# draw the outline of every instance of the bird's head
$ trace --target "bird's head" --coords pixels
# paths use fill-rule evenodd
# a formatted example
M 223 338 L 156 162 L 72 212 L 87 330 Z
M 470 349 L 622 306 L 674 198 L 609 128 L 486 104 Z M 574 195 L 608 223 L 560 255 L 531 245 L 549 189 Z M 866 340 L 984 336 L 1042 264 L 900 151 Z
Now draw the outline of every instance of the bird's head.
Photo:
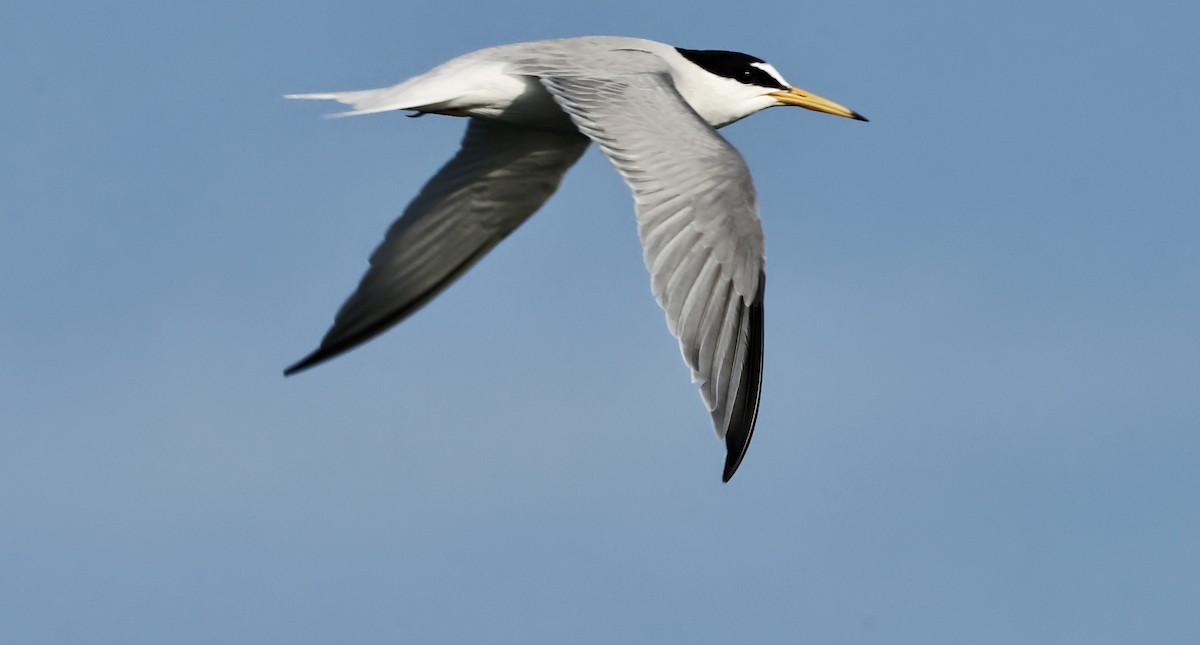
M 868 121 L 856 112 L 837 103 L 790 85 L 771 64 L 744 53 L 717 50 L 693 50 L 676 48 L 680 55 L 692 64 L 676 76 L 676 83 L 691 106 L 714 127 L 722 127 L 763 109 L 779 106 L 795 106 L 861 121 Z

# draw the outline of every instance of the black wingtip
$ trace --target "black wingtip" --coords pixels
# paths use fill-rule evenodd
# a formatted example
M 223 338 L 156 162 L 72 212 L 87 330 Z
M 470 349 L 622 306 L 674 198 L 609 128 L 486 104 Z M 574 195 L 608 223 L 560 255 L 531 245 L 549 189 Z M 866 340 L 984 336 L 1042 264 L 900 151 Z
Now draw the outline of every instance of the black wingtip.
M 283 375 L 287 377 L 305 370 L 314 366 L 332 357 L 332 356 L 318 349 L 296 363 L 288 367 L 284 370 Z
M 726 433 L 727 454 L 722 479 L 724 483 L 728 483 L 738 469 L 747 451 L 754 432 L 760 400 L 763 356 L 764 322 L 763 300 L 765 293 L 765 274 L 760 274 L 760 281 L 756 301 L 748 307 L 749 340 L 746 363 L 748 371 L 743 377 L 741 389 L 737 397 L 741 404 L 740 414 L 735 410 L 735 417 L 738 421 L 731 424 Z
M 728 483 L 738 468 L 740 464 L 741 459 L 737 456 L 737 452 L 733 450 L 728 450 L 722 477 L 722 483 Z
M 723 483 L 728 483 L 736 472 L 745 457 L 753 432 L 757 408 L 751 414 L 749 423 L 738 428 L 736 432 L 731 428 L 726 437 L 727 453 L 722 478 Z M 757 404 L 757 391 L 755 394 L 755 404 Z
M 851 117 L 852 119 L 864 122 L 869 122 L 869 119 L 856 112 L 853 112 Z

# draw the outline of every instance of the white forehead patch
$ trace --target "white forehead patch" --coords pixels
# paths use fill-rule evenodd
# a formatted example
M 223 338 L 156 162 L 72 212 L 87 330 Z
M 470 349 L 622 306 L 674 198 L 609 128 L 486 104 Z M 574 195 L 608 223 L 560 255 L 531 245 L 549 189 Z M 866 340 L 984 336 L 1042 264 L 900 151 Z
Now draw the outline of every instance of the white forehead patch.
M 751 62 L 751 66 L 755 67 L 762 70 L 781 83 L 782 85 L 791 87 L 790 85 L 782 76 L 771 64 L 764 62 Z

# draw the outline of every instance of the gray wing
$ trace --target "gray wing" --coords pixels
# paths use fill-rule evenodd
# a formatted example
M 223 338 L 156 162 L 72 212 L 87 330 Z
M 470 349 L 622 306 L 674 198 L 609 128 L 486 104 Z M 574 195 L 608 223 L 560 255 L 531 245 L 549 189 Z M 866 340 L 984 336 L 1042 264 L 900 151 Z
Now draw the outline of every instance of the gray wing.
M 717 435 L 726 439 L 727 455 L 723 477 L 727 482 L 739 465 L 751 440 L 757 413 L 761 381 L 763 341 L 764 242 L 752 181 L 742 156 L 686 104 L 666 74 L 644 73 L 604 79 L 549 75 L 541 80 L 579 129 L 596 142 L 634 191 L 639 232 L 656 299 L 665 312 L 669 330 L 679 339 L 681 350 L 711 414 Z
M 408 317 L 451 284 L 541 206 L 556 189 L 567 170 L 578 160 L 590 141 L 577 133 L 542 131 L 471 119 L 460 150 L 425 186 L 390 229 L 370 259 L 370 266 L 355 292 L 344 303 L 318 349 L 286 370 L 285 374 L 296 373 L 352 349 Z

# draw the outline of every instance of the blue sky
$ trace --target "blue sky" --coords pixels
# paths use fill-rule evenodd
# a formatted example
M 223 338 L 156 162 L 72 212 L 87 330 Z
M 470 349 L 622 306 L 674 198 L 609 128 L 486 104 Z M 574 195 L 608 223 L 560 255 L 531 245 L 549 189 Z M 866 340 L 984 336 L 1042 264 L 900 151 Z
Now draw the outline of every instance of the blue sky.
M 488 3 L 480 8 L 436 2 L 16 3 L 0 22 L 0 299 L 0 638 L 13 643 L 641 642 L 1006 643 L 1192 642 L 1200 640 L 1200 288 L 1200 86 L 1194 80 L 1200 10 L 1191 2 L 835 3 L 735 2 Z M 421 314 L 363 348 L 289 380 L 280 370 L 313 349 L 389 223 L 456 146 L 464 122 L 452 118 L 320 120 L 325 106 L 284 102 L 282 93 L 384 86 L 483 45 L 591 33 L 644 36 L 687 47 L 743 50 L 771 61 L 791 82 L 863 112 L 869 125 L 796 110 L 769 110 L 723 131 L 744 153 L 756 179 L 768 242 L 767 357 L 756 440 L 735 480 L 720 484 L 723 452 L 649 291 L 626 187 L 593 150 L 540 213 Z

